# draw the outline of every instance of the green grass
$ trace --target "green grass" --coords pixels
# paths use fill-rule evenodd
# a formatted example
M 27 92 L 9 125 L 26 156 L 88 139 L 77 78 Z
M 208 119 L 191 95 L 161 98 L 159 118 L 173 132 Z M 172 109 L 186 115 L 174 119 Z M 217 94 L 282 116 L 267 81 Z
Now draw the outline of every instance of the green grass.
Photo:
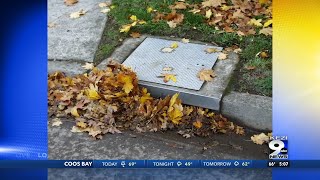
M 152 14 L 146 11 L 147 7 L 151 7 L 159 12 L 168 12 L 172 11 L 167 6 L 174 4 L 175 0 L 113 0 L 112 2 L 115 8 L 111 10 L 110 15 L 112 22 L 109 20 L 107 29 L 104 33 L 104 37 L 100 44 L 99 51 L 97 54 L 97 59 L 101 59 L 105 58 L 121 43 L 118 39 L 124 39 L 128 37 L 131 32 L 138 32 L 142 34 L 148 34 L 160 36 L 173 36 L 183 38 L 188 38 L 192 40 L 214 43 L 220 46 L 225 47 L 236 45 L 240 47 L 243 51 L 240 55 L 240 62 L 236 71 L 237 73 L 233 78 L 233 84 L 231 88 L 236 91 L 253 93 L 263 95 L 272 96 L 272 58 L 262 59 L 255 56 L 261 51 L 267 51 L 271 56 L 272 52 L 272 38 L 261 35 L 252 35 L 244 37 L 240 37 L 234 33 L 227 33 L 215 30 L 215 28 L 206 24 L 205 19 L 202 15 L 190 13 L 188 10 L 179 10 L 176 12 L 184 14 L 184 20 L 182 24 L 173 29 L 168 27 L 166 21 L 152 22 Z M 136 15 L 141 20 L 145 20 L 147 23 L 143 25 L 137 25 L 131 28 L 130 33 L 119 33 L 119 28 L 125 24 L 131 23 L 129 18 L 131 15 Z M 186 0 L 186 2 L 191 3 L 202 2 L 202 0 Z M 245 66 L 254 66 L 257 68 L 253 70 L 246 70 Z M 232 2 L 226 1 L 231 4 Z

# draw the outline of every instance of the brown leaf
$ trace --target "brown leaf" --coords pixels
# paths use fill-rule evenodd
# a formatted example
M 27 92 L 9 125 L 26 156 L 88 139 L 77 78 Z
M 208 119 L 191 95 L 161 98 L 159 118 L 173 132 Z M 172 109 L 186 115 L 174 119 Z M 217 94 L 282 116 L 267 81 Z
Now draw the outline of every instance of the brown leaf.
M 129 35 L 134 38 L 138 38 L 142 36 L 141 35 L 139 32 L 133 32 Z
M 208 7 L 215 7 L 220 6 L 222 2 L 220 1 L 222 0 L 204 0 L 206 1 L 202 2 L 202 6 L 203 8 Z
M 269 137 L 263 133 L 262 133 L 258 135 L 255 135 L 251 136 L 251 140 L 255 143 L 261 145 L 264 143 L 270 142 L 269 141 Z
M 70 6 L 71 6 L 77 3 L 79 1 L 77 0 L 64 0 L 65 5 Z
M 223 53 L 221 53 L 218 55 L 218 59 L 221 60 L 225 60 L 227 58 L 227 54 Z
M 245 69 L 249 70 L 253 70 L 257 67 L 253 66 L 246 66 Z

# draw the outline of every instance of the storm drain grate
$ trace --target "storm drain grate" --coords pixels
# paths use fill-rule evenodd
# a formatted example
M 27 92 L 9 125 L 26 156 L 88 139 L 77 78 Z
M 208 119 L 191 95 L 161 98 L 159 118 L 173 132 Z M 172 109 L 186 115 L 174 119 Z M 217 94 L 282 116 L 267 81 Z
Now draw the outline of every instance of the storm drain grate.
M 204 82 L 199 80 L 197 76 L 198 72 L 202 69 L 212 69 L 218 57 L 218 53 L 213 53 L 209 54 L 204 51 L 208 48 L 215 48 L 222 51 L 221 47 L 210 46 L 198 44 L 190 43 L 186 43 L 178 42 L 179 47 L 170 53 L 165 53 L 160 50 L 166 47 L 170 47 L 175 41 L 153 38 L 146 38 L 134 51 L 124 62 L 123 64 L 130 67 L 137 73 L 139 80 L 155 83 L 195 90 L 200 90 L 200 89 Z M 163 73 L 167 73 L 176 75 L 177 82 L 170 81 L 166 83 L 159 76 Z M 173 69 L 170 71 L 162 71 L 165 67 Z

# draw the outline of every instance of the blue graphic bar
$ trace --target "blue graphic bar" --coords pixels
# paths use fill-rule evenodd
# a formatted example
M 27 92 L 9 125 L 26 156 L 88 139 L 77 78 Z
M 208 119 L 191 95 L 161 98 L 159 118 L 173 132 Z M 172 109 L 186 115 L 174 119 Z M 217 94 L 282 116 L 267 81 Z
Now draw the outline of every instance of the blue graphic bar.
M 141 168 L 173 168 L 177 169 L 190 168 L 320 168 L 320 160 L 255 160 L 0 160 L 0 168 L 116 168 L 120 169 Z

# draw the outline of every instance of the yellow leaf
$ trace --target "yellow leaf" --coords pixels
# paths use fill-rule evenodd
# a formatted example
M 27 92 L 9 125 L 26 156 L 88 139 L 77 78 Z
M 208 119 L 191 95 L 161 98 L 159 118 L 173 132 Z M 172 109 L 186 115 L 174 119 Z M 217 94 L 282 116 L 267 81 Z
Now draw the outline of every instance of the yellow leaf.
M 113 9 L 117 6 L 113 5 L 109 7 L 111 8 L 109 9 Z
M 175 76 L 177 75 L 174 74 L 163 74 L 164 78 L 163 82 L 164 81 L 166 83 L 170 81 L 171 79 L 173 82 L 177 82 L 177 80 Z
M 131 23 L 131 26 L 134 27 L 137 23 L 137 21 L 133 21 L 135 22 Z
M 205 15 L 207 19 L 210 19 L 212 15 L 212 13 L 211 9 L 210 9 L 206 11 L 206 15 Z
M 183 114 L 178 105 L 175 105 L 177 104 L 174 105 L 179 107 L 174 107 L 174 109 L 168 114 L 171 121 L 175 124 L 179 124 L 179 122 L 181 119 L 183 115 Z
M 131 15 L 130 18 L 132 21 L 137 21 L 138 19 L 135 15 Z
M 172 43 L 170 47 L 174 49 L 178 48 L 178 44 L 179 43 L 175 42 L 173 43 Z
M 123 25 L 120 30 L 120 32 L 126 32 L 126 33 L 130 31 L 131 27 L 131 24 L 126 24 L 128 25 Z
M 224 5 L 221 7 L 221 10 L 226 11 L 230 9 L 232 7 Z
M 263 26 L 263 27 L 267 27 L 273 23 L 273 20 L 271 19 L 267 21 L 266 21 Z
M 79 117 L 80 116 L 77 111 L 77 107 L 73 107 L 71 110 L 71 114 L 76 117 Z
M 266 142 L 269 142 L 269 137 L 263 133 L 262 133 L 258 135 L 255 135 L 251 136 L 251 140 L 255 143 L 261 145 Z
M 150 93 L 148 93 L 146 88 L 143 88 L 142 91 L 143 96 L 140 98 L 140 103 L 143 103 L 147 101 L 148 100 L 152 100 L 153 99 L 150 95 Z
M 178 93 L 177 93 L 173 95 L 170 100 L 170 104 L 169 107 L 172 107 L 173 105 L 173 103 L 174 105 L 179 95 Z
M 187 108 L 186 106 L 186 115 L 189 116 L 193 111 L 193 107 L 192 106 L 188 106 Z
M 198 129 L 202 127 L 202 122 L 201 122 L 197 120 L 198 121 L 196 121 L 192 124 Z
M 147 10 L 148 13 L 150 13 L 154 10 L 153 9 L 152 7 L 148 7 Z
M 124 83 L 123 88 L 122 88 L 125 92 L 125 93 L 129 94 L 133 88 L 134 87 L 132 83 L 133 80 L 131 76 L 127 75 L 120 74 L 119 77 L 119 81 L 123 83 Z
M 87 124 L 81 121 L 79 122 L 76 123 L 76 124 L 78 127 L 85 128 L 87 127 Z
M 97 91 L 98 89 L 93 86 L 95 85 L 91 84 L 90 83 L 90 88 L 86 90 L 86 95 L 87 95 L 89 99 L 96 100 L 100 99 L 101 98 Z
M 142 24 L 146 24 L 146 21 L 142 20 L 138 21 L 138 23 L 142 25 Z
M 259 0 L 259 3 L 262 4 L 266 4 L 269 0 Z
M 254 19 L 251 19 L 248 23 L 249 25 L 253 25 L 259 27 L 263 26 L 262 25 L 261 23 L 262 19 L 259 19 L 257 20 L 253 18 Z

